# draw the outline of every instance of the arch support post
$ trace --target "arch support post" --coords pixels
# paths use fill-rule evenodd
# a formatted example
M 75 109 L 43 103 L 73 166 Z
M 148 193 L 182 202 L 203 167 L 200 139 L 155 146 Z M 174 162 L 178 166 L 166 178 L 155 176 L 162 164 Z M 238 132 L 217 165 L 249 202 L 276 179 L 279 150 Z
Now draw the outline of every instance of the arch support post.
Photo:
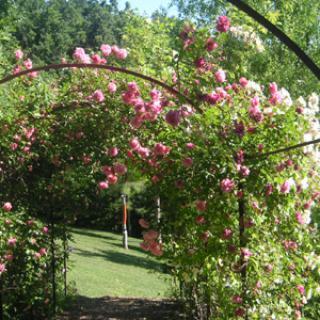
M 127 222 L 127 196 L 126 194 L 122 194 L 121 197 L 122 197 L 123 205 L 123 215 L 122 224 L 123 242 L 123 248 L 127 250 L 128 248 L 128 239 Z

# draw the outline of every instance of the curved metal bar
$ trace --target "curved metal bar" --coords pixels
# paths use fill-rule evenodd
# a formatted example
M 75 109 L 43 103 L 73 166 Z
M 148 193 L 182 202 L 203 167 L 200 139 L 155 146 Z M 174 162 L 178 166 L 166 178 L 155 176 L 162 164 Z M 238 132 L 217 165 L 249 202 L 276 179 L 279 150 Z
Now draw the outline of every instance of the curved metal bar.
M 33 69 L 24 70 L 18 73 L 10 75 L 0 80 L 0 85 L 27 74 L 34 72 L 63 69 L 68 68 L 84 68 L 101 69 L 128 74 L 140 78 L 157 85 L 161 86 L 169 92 L 173 94 L 178 96 L 183 99 L 199 111 L 199 108 L 197 108 L 192 100 L 188 97 L 172 87 L 161 81 L 146 75 L 125 68 L 107 65 L 95 64 L 73 63 L 67 63 L 63 64 L 51 64 L 44 66 L 32 68 Z
M 252 155 L 253 156 L 248 156 L 248 159 L 254 159 L 263 158 L 280 153 L 285 152 L 303 147 L 320 143 L 320 138 L 317 139 L 305 142 L 287 147 L 264 153 L 260 154 Z
M 230 3 L 251 17 L 264 27 L 274 35 L 293 52 L 296 54 L 296 55 L 315 76 L 320 80 L 320 69 L 312 59 L 291 39 L 283 32 L 273 24 L 267 19 L 241 0 L 226 0 Z

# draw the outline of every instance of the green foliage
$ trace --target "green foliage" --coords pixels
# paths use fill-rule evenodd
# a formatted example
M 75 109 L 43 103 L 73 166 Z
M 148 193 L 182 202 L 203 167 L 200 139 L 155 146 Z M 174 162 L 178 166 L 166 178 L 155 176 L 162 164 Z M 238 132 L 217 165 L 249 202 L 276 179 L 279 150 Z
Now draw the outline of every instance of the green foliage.
M 172 1 L 177 4 L 180 12 L 184 17 L 194 19 L 197 23 L 212 27 L 215 23 L 217 16 L 224 13 L 226 8 L 228 16 L 232 18 L 232 25 L 252 28 L 263 41 L 265 48 L 265 52 L 261 55 L 256 55 L 255 51 L 242 48 L 242 60 L 237 62 L 242 68 L 243 76 L 256 80 L 266 82 L 275 81 L 288 88 L 293 95 L 310 94 L 311 92 L 319 90 L 319 82 L 314 76 L 298 59 L 295 55 L 291 52 L 272 35 L 251 18 L 231 5 L 223 1 L 177 1 Z M 320 60 L 318 52 L 320 38 L 319 37 L 319 17 L 320 5 L 318 0 L 291 1 L 251 0 L 246 2 L 276 25 L 290 37 L 320 65 Z M 231 43 L 228 52 L 238 51 L 239 47 L 239 43 Z
M 51 283 L 52 275 L 50 267 L 51 264 L 50 233 L 43 228 L 47 228 L 44 224 L 28 215 L 17 210 L 13 212 L 5 212 L 1 209 L 0 218 L 0 264 L 5 264 L 6 272 L 0 274 L 1 287 L 3 300 L 4 316 L 13 320 L 17 320 L 29 318 L 36 319 L 42 319 L 52 312 L 52 287 Z M 56 251 L 57 285 L 57 294 L 59 295 L 62 271 L 61 251 L 58 245 Z
M 293 149 L 288 152 L 265 157 L 261 153 L 271 151 L 318 137 L 316 113 L 319 107 L 318 95 L 308 97 L 308 101 L 292 99 L 289 92 L 274 83 L 268 88 L 239 77 L 251 74 L 265 58 L 262 48 L 270 44 L 259 40 L 247 23 L 237 34 L 234 29 L 220 34 L 208 28 L 196 30 L 192 25 L 185 25 L 179 36 L 169 37 L 177 25 L 170 20 L 160 19 L 148 25 L 145 33 L 134 31 L 134 27 L 126 29 L 126 42 L 140 43 L 130 51 L 127 62 L 116 58 L 114 53 L 107 58 L 116 67 L 142 65 L 145 73 L 163 78 L 166 84 L 161 86 L 127 74 L 95 69 L 64 69 L 48 77 L 23 76 L 2 87 L 0 93 L 2 107 L 0 117 L 1 137 L 2 201 L 9 201 L 42 219 L 52 217 L 63 224 L 71 222 L 91 206 L 86 204 L 111 195 L 109 186 L 127 182 L 130 171 L 144 181 L 151 195 L 161 195 L 163 214 L 160 225 L 152 210 L 143 213 L 146 219 L 148 213 L 152 214 L 150 221 L 139 221 L 149 230 L 143 233 L 144 241 L 140 246 L 158 256 L 163 255 L 170 262 L 180 295 L 194 311 L 194 317 L 213 319 L 234 319 L 246 313 L 252 319 L 297 317 L 306 310 L 303 306 L 312 300 L 316 306 L 318 297 L 319 253 L 317 225 L 312 218 L 311 206 L 319 202 L 319 176 L 316 170 L 320 154 L 314 149 Z M 132 18 L 132 25 L 140 28 L 146 20 Z M 214 50 L 208 49 L 208 42 L 214 39 L 219 45 Z M 157 29 L 165 30 L 165 34 L 153 40 Z M 146 54 L 144 44 L 155 44 Z M 268 79 L 261 66 L 261 78 Z M 110 90 L 110 84 L 117 85 L 115 90 Z M 173 88 L 181 92 L 173 94 Z
M 69 1 L 61 0 L 54 0 L 46 1 L 42 0 L 22 1 L 10 1 L 6 2 L 6 15 L 0 16 L 0 25 L 4 24 L 9 26 L 13 30 L 13 34 L 20 44 L 22 48 L 28 51 L 36 62 L 44 62 L 48 63 L 59 62 L 62 57 L 68 55 L 74 47 L 81 47 L 94 48 L 101 45 L 101 43 L 121 44 L 122 31 L 126 23 L 126 16 L 128 8 L 123 11 L 119 10 L 116 2 L 107 3 L 96 1 L 74 0 Z

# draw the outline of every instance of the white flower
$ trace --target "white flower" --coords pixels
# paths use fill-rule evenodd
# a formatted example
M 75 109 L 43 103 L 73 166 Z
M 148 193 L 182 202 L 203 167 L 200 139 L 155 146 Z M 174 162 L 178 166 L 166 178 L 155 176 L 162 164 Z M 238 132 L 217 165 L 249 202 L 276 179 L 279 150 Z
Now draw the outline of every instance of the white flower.
M 295 181 L 292 177 L 288 179 L 287 181 L 289 184 L 290 188 L 291 190 L 291 188 L 296 186 L 296 182 Z
M 279 92 L 281 96 L 282 100 L 283 103 L 289 107 L 292 106 L 293 103 L 289 92 L 284 88 L 281 88 L 281 90 Z
M 317 94 L 313 93 L 309 96 L 308 103 L 308 107 L 314 111 L 314 112 L 318 112 L 319 110 L 319 98 Z
M 314 139 L 318 137 L 320 132 L 320 124 L 318 120 L 314 118 L 310 122 L 310 128 L 309 133 L 312 134 L 313 138 Z
M 305 100 L 301 95 L 296 101 L 297 106 L 305 108 L 307 105 Z
M 311 210 L 304 210 L 304 212 L 302 214 L 304 220 L 306 224 L 310 224 L 311 222 Z
M 305 178 L 301 181 L 301 186 L 302 190 L 305 190 L 309 187 L 308 180 L 309 179 Z
M 246 88 L 247 89 L 250 91 L 262 92 L 261 91 L 261 86 L 257 83 L 253 81 L 249 80 L 247 85 Z

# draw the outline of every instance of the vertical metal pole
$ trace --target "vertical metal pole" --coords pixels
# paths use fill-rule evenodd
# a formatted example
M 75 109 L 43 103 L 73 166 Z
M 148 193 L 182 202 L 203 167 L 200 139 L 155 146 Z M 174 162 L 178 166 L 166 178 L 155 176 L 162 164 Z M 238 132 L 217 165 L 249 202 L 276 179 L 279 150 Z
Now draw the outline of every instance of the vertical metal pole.
M 4 316 L 3 312 L 4 314 L 3 305 L 3 284 L 2 277 L 0 274 L 0 320 L 4 320 Z
M 66 231 L 66 227 L 64 224 L 63 231 L 63 243 L 64 257 L 63 255 L 64 263 L 64 292 L 65 298 L 67 295 L 67 238 Z
M 161 213 L 160 200 L 160 196 L 157 196 L 156 200 L 157 216 L 157 221 L 158 227 L 159 227 L 161 220 Z M 162 243 L 162 238 L 160 230 L 159 231 L 159 243 Z
M 245 204 L 243 196 L 238 200 L 239 220 L 239 240 L 240 248 L 244 248 L 246 245 L 246 241 L 244 233 L 245 230 L 244 225 L 245 208 Z M 240 264 L 241 266 L 241 273 L 242 293 L 242 297 L 244 302 L 246 303 L 246 272 L 247 274 L 246 266 L 246 262 L 241 254 Z M 239 183 L 239 190 L 243 195 L 244 188 L 242 183 Z M 248 319 L 247 310 L 246 308 L 245 310 L 245 319 L 247 320 Z
M 123 202 L 123 219 L 122 223 L 123 227 L 123 247 L 124 249 L 128 249 L 128 241 L 127 224 L 127 212 L 126 195 L 124 194 L 121 195 Z
M 54 237 L 55 227 L 53 219 L 53 215 L 51 212 L 50 216 L 51 222 L 51 255 L 52 253 L 51 260 L 52 278 L 52 302 L 53 314 L 55 314 L 56 310 L 56 288 L 55 269 L 55 250 Z

